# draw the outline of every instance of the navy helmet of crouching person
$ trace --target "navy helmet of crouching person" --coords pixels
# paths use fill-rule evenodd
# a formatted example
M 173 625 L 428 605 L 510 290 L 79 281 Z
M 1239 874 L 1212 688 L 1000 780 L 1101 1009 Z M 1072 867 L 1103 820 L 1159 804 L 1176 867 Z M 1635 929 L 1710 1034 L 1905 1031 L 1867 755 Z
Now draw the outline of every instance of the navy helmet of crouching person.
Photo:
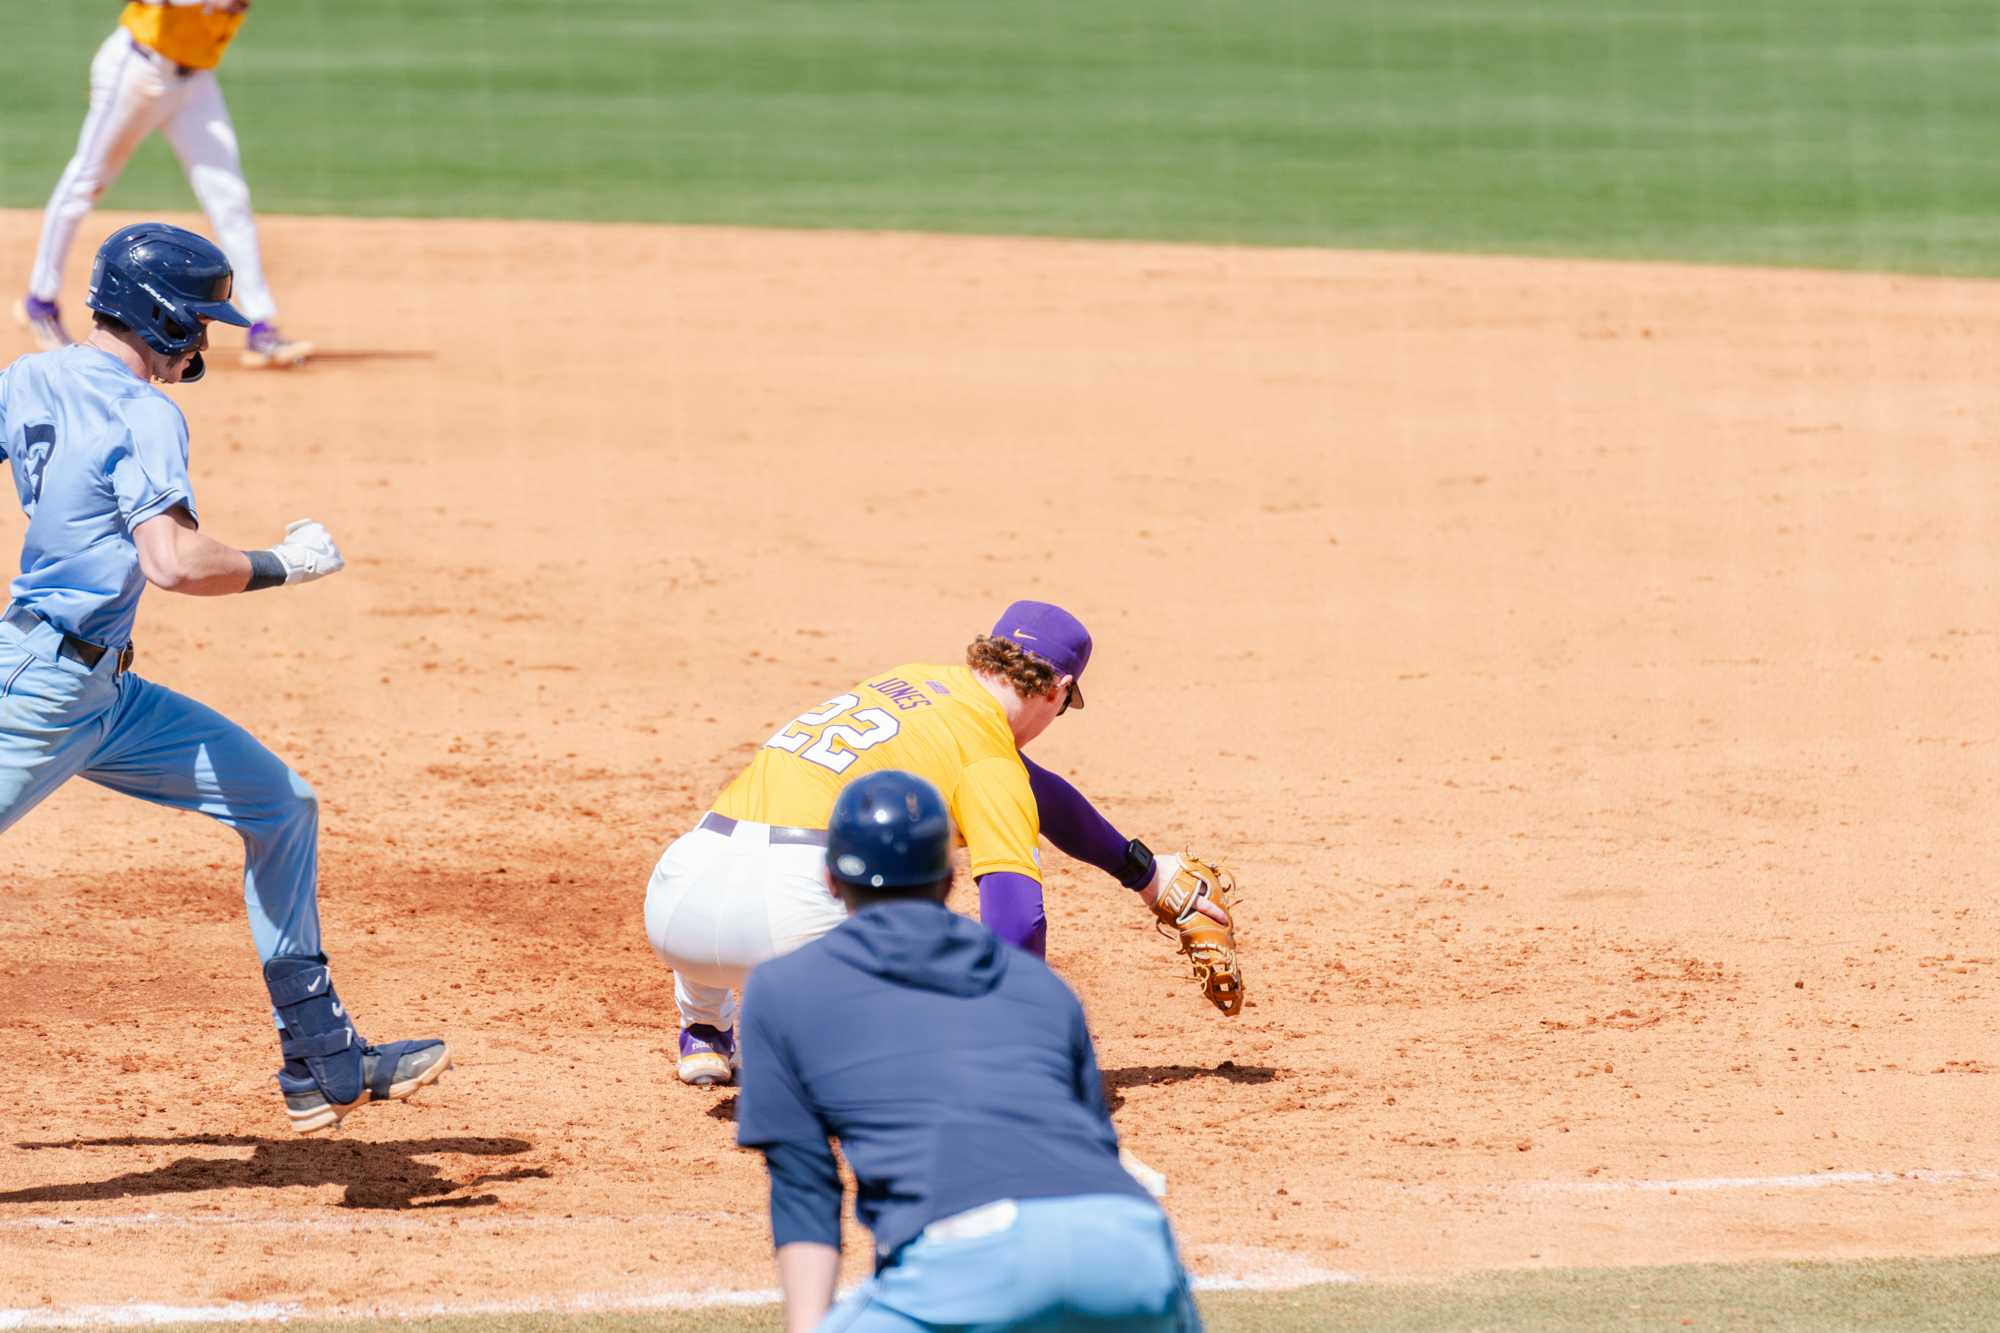
M 953 831 L 945 802 L 934 787 L 909 773 L 885 771 L 858 779 L 840 794 L 828 826 L 827 878 L 853 914 L 833 932 L 754 969 L 744 992 L 738 1142 L 764 1152 L 771 1182 L 771 1220 L 789 1331 L 1023 1326 L 1164 1331 L 1200 1328 L 1166 1216 L 1122 1166 L 1082 1006 L 1045 964 L 948 909 Z M 858 1183 L 857 1216 L 875 1235 L 875 1276 L 834 1308 L 841 1233 L 841 1187 L 830 1140 L 837 1137 Z

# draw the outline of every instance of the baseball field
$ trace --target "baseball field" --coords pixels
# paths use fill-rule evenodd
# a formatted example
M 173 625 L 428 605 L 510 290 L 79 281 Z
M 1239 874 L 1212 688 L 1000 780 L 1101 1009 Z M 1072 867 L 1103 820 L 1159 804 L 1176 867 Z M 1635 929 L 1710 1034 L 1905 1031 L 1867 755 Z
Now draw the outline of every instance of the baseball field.
M 322 348 L 293 373 L 217 368 L 182 390 L 205 529 L 252 546 L 311 513 L 349 555 L 341 577 L 278 596 L 144 601 L 135 669 L 240 719 L 318 789 L 327 949 L 364 1033 L 450 1038 L 455 1068 L 410 1105 L 362 1108 L 336 1136 L 291 1134 L 229 831 L 72 782 L 0 843 L 0 1328 L 277 1321 L 316 1331 L 399 1317 L 462 1331 L 776 1328 L 763 1165 L 733 1146 L 734 1093 L 677 1084 L 672 984 L 640 922 L 648 873 L 776 724 L 887 662 L 952 658 L 1013 597 L 1060 600 L 1096 633 L 1089 704 L 1034 745 L 1129 833 L 1225 861 L 1242 887 L 1247 1011 L 1220 1019 L 1123 889 L 1049 851 L 1050 962 L 1085 1000 L 1120 1138 L 1170 1180 L 1166 1203 L 1212 1329 L 1991 1328 L 2000 1307 L 2000 1004 L 1999 799 L 2000 303 L 2000 19 L 1975 2 L 1134 0 L 753 5 L 259 0 L 222 70 L 285 324 Z M 113 8 L 0 0 L 14 43 L 0 93 L 0 268 L 24 278 Z M 84 226 L 87 242 L 142 215 L 205 228 L 166 146 L 152 140 Z M 62 300 L 80 312 L 89 245 L 78 245 Z M 846 1275 L 866 1271 L 850 1216 Z

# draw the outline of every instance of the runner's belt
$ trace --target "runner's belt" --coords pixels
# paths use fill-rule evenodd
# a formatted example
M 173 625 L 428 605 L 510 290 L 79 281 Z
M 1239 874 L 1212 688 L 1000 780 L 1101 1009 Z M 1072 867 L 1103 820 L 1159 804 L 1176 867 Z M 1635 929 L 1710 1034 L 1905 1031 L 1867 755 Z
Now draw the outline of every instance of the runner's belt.
M 94 670 L 110 650 L 58 629 L 28 608 L 10 603 L 0 620 L 26 634 L 46 625 L 60 635 L 58 656 L 77 662 L 88 670 Z M 116 651 L 115 676 L 131 669 L 135 648 L 129 643 Z
M 826 830 L 784 826 L 768 825 L 769 841 L 774 844 L 799 844 L 826 847 L 828 839 Z M 728 836 L 732 835 L 741 821 L 710 811 L 703 816 L 696 827 Z

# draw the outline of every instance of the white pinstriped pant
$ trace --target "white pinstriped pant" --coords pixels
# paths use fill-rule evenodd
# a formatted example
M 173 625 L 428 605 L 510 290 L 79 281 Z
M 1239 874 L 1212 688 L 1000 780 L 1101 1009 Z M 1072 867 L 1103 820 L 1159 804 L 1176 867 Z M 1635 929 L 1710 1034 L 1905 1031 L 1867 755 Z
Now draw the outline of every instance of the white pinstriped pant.
M 115 182 L 143 138 L 158 129 L 169 142 L 235 273 L 235 303 L 252 321 L 273 321 L 277 310 L 264 276 L 248 185 L 243 177 L 236 134 L 219 84 L 212 69 L 181 76 L 163 58 L 141 46 L 121 27 L 100 46 L 90 70 L 90 101 L 76 151 L 49 198 L 29 289 L 31 295 L 43 301 L 56 301 L 66 258 L 79 228 L 100 194 Z

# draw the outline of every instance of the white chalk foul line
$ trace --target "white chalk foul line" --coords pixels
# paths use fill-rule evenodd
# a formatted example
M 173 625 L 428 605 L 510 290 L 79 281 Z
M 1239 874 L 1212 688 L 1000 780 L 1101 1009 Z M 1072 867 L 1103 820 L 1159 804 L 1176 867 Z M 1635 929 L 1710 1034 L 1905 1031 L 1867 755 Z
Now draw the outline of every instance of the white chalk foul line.
M 1289 1290 L 1307 1286 L 1360 1281 L 1359 1275 L 1320 1268 L 1303 1257 L 1283 1250 L 1239 1245 L 1209 1244 L 1190 1247 L 1187 1261 L 1189 1268 L 1203 1270 L 1192 1279 L 1196 1291 L 1265 1290 Z
M 683 1225 L 689 1223 L 716 1224 L 734 1221 L 762 1225 L 762 1216 L 723 1212 L 687 1212 L 629 1215 L 470 1217 L 455 1212 L 444 1214 L 365 1213 L 351 1216 L 295 1217 L 222 1214 L 160 1214 L 87 1215 L 71 1218 L 40 1216 L 0 1218 L 0 1231 L 19 1230 L 205 1229 L 209 1228 L 311 1233 L 430 1232 L 446 1217 L 457 1231 L 494 1232 L 521 1230 Z
M 684 1291 L 615 1296 L 582 1295 L 550 1299 L 418 1305 L 384 1311 L 376 1308 L 335 1306 L 313 1309 L 294 1303 L 236 1303 L 188 1306 L 146 1304 L 77 1306 L 51 1309 L 0 1309 L 0 1330 L 73 1327 L 148 1327 L 177 1324 L 229 1324 L 279 1322 L 308 1318 L 329 1320 L 412 1319 L 567 1313 L 633 1313 L 767 1305 L 777 1303 L 781 1293 L 772 1289 L 755 1291 Z
M 404 1307 L 389 1311 L 372 1308 L 334 1307 L 313 1310 L 299 1304 L 241 1303 L 201 1306 L 146 1304 L 80 1306 L 46 1309 L 0 1309 L 0 1330 L 82 1327 L 153 1327 L 177 1324 L 233 1324 L 279 1322 L 301 1319 L 411 1319 L 581 1313 L 640 1313 L 776 1305 L 782 1297 L 777 1289 L 747 1290 L 669 1291 L 634 1294 L 589 1294 L 566 1297 Z M 1287 1290 L 1309 1285 L 1357 1280 L 1353 1275 L 1327 1272 L 1281 1252 L 1244 1249 L 1235 1252 L 1242 1258 L 1275 1256 L 1281 1261 L 1272 1271 L 1195 1279 L 1196 1290 Z
M 52 1309 L 0 1309 L 0 1330 L 76 1327 L 147 1327 L 185 1323 L 222 1324 L 282 1321 L 302 1316 L 303 1308 L 292 1305 L 258 1304 L 237 1304 L 202 1306 L 180 1306 L 136 1303 L 123 1305 L 81 1306 Z
M 1805 1190 L 1855 1184 L 2000 1182 L 2000 1171 L 1979 1169 L 1957 1170 L 1912 1169 L 1901 1171 L 1835 1171 L 1755 1177 L 1706 1177 L 1654 1180 L 1595 1180 L 1535 1182 L 1519 1188 L 1541 1193 L 1686 1193 L 1737 1190 Z

